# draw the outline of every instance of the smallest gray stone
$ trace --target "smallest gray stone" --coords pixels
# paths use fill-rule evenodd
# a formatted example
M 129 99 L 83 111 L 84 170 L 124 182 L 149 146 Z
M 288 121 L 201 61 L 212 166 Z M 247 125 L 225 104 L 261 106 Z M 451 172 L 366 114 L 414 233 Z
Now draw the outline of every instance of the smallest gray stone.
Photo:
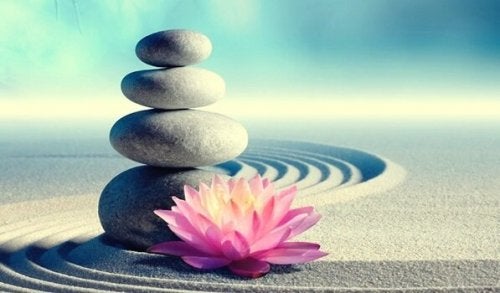
M 147 64 L 159 67 L 172 67 L 192 65 L 200 62 L 209 57 L 212 50 L 212 45 L 208 37 L 200 33 L 188 30 L 167 30 L 150 34 L 139 41 L 136 47 L 136 54 L 139 59 Z

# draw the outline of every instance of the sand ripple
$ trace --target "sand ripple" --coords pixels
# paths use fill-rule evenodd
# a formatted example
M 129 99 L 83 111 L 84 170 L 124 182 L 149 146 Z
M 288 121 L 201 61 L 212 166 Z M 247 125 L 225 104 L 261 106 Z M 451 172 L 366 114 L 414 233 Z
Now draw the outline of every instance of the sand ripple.
M 0 226 L 0 291 L 29 292 L 36 290 L 58 292 L 132 291 L 137 292 L 179 292 L 183 290 L 236 291 L 296 291 L 333 289 L 329 284 L 329 273 L 324 268 L 326 262 L 319 262 L 298 267 L 282 267 L 274 269 L 275 274 L 271 274 L 262 279 L 249 281 L 234 277 L 223 269 L 212 273 L 202 273 L 191 269 L 177 259 L 124 250 L 100 236 L 102 232 L 97 217 L 96 195 L 80 197 L 65 197 L 51 199 L 54 203 L 41 207 L 46 200 L 40 203 L 18 203 L 2 207 L 19 219 Z M 279 188 L 294 184 L 300 189 L 298 204 L 326 205 L 347 201 L 391 188 L 403 179 L 405 172 L 401 167 L 385 159 L 359 150 L 300 142 L 290 142 L 263 140 L 254 142 L 245 153 L 236 160 L 216 166 L 231 175 L 249 177 L 258 173 L 273 180 Z
M 244 154 L 234 161 L 219 165 L 223 169 L 233 176 L 251 177 L 258 172 L 262 175 L 273 180 L 277 187 L 283 187 L 293 184 L 297 185 L 300 191 L 296 204 L 300 205 L 307 203 L 317 205 L 332 204 L 352 200 L 369 194 L 378 193 L 393 187 L 402 181 L 405 175 L 404 169 L 398 165 L 386 159 L 363 151 L 347 148 L 302 142 L 290 141 L 257 140 L 252 143 Z

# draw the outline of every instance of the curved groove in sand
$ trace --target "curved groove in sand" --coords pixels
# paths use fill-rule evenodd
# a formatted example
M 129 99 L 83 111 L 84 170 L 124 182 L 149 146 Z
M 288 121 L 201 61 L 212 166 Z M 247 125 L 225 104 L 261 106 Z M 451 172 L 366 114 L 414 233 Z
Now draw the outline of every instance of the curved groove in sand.
M 201 273 L 189 268 L 176 259 L 124 250 L 97 237 L 102 231 L 98 223 L 95 203 L 80 205 L 74 199 L 61 197 L 58 202 L 73 202 L 67 209 L 58 210 L 56 206 L 36 213 L 26 211 L 26 216 L 19 221 L 0 226 L 0 290 L 26 292 L 31 290 L 91 292 L 97 290 L 147 292 L 176 292 L 198 290 L 223 291 L 261 291 L 278 290 L 282 291 L 327 290 L 329 286 L 317 287 L 313 284 L 300 286 L 261 279 L 258 283 L 245 281 L 231 276 L 224 270 L 215 272 L 209 282 L 198 280 Z M 344 202 L 390 189 L 403 180 L 405 173 L 403 168 L 381 157 L 357 150 L 332 146 L 290 141 L 261 140 L 252 145 L 238 159 L 214 166 L 231 176 L 251 177 L 258 173 L 273 180 L 279 188 L 295 184 L 299 190 L 296 205 L 328 205 Z M 19 210 L 21 202 L 3 210 Z M 163 270 L 155 270 L 150 263 L 162 266 Z M 143 270 L 137 275 L 137 267 Z

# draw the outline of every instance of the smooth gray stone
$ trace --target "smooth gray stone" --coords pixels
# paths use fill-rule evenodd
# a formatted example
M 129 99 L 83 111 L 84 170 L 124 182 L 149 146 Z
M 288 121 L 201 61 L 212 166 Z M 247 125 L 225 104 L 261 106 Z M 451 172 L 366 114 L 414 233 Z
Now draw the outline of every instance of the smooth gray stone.
M 104 189 L 99 200 L 98 211 L 100 221 L 106 236 L 122 244 L 129 249 L 144 250 L 151 245 L 165 241 L 178 239 L 168 228 L 166 223 L 152 212 L 157 209 L 170 209 L 174 203 L 170 197 L 176 196 L 184 200 L 184 184 L 197 188 L 200 182 L 209 184 L 215 172 L 198 169 L 174 169 L 158 168 L 147 166 L 140 166 L 125 171 L 113 178 Z
M 110 143 L 122 155 L 132 160 L 152 166 L 163 167 L 196 167 L 212 165 L 233 159 L 243 152 L 247 146 L 248 140 L 247 132 L 241 124 L 225 116 L 219 114 L 195 110 L 176 110 L 172 111 L 152 110 L 143 110 L 123 117 L 115 123 L 110 132 Z
M 192 67 L 180 67 L 176 68 L 136 71 L 125 76 L 121 84 L 121 88 L 124 95 L 133 102 L 149 107 L 161 109 L 182 109 L 199 107 L 209 105 L 214 103 L 223 97 L 225 92 L 225 81 L 218 75 L 210 71 L 204 69 Z
M 212 50 L 212 45 L 207 36 L 197 32 L 186 30 L 167 30 L 150 34 L 139 41 L 136 47 L 136 55 L 141 61 L 154 66 L 162 67 L 185 66 L 198 63 L 209 57 Z

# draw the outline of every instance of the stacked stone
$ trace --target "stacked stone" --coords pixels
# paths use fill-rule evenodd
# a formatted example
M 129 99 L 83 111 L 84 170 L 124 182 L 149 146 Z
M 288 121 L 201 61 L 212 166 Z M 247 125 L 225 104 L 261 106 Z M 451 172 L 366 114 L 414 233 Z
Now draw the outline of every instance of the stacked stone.
M 186 30 L 170 30 L 154 33 L 140 40 L 136 47 L 136 54 L 140 60 L 150 65 L 164 68 L 138 71 L 129 74 L 124 78 L 121 85 L 123 94 L 131 101 L 154 109 L 135 112 L 119 119 L 112 128 L 110 134 L 111 145 L 122 155 L 132 160 L 148 165 L 130 169 L 116 176 L 103 190 L 99 203 L 99 218 L 108 238 L 134 249 L 142 250 L 155 243 L 173 238 L 173 234 L 166 229 L 164 223 L 153 214 L 154 209 L 168 209 L 173 204 L 169 197 L 175 195 L 182 198 L 184 184 L 196 186 L 201 182 L 209 182 L 214 173 L 200 168 L 231 160 L 244 151 L 248 142 L 247 132 L 241 124 L 223 115 L 191 109 L 212 104 L 222 98 L 225 92 L 225 81 L 218 75 L 202 68 L 188 67 L 205 59 L 211 54 L 212 48 L 210 40 L 203 34 Z

